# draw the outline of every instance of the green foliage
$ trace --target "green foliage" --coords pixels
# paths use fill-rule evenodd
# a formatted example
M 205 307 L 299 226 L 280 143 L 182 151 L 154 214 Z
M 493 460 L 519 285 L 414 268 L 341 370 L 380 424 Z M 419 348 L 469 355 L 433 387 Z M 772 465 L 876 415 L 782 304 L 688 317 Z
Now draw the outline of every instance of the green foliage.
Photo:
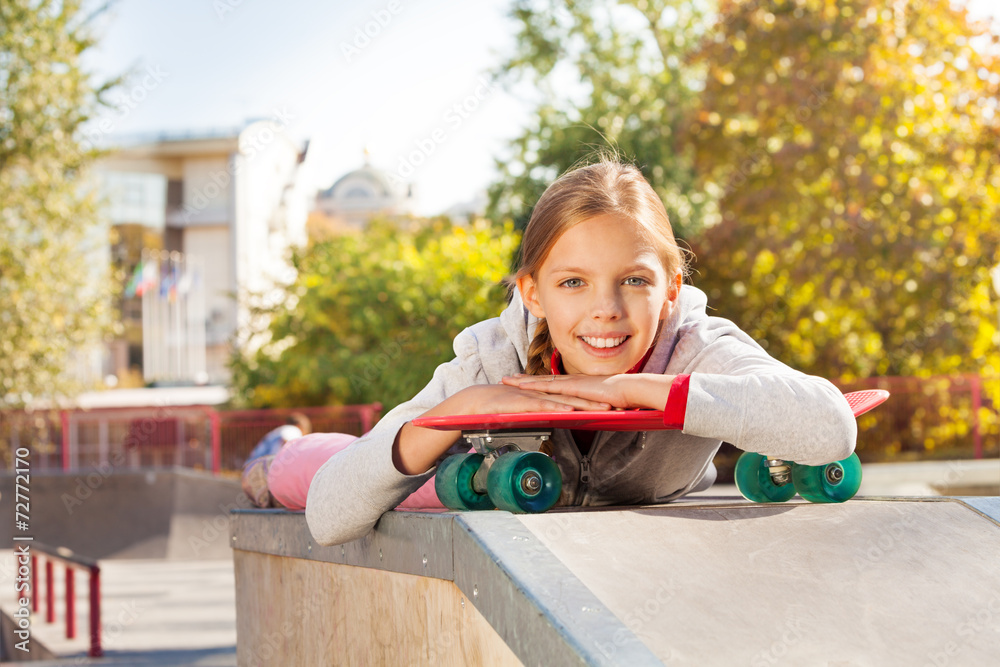
M 720 313 L 740 323 L 777 357 L 805 370 L 831 377 L 973 373 L 1000 374 L 995 302 L 991 297 L 988 271 L 1000 258 L 1000 162 L 998 158 L 1000 73 L 995 37 L 947 0 L 914 0 L 889 6 L 881 0 L 724 0 L 717 33 L 692 60 L 709 70 L 700 108 L 689 129 L 706 190 L 719 200 L 720 218 L 698 242 L 700 283 Z
M 698 230 L 708 200 L 695 186 L 692 152 L 680 132 L 685 119 L 696 102 L 702 69 L 685 64 L 686 54 L 698 44 L 705 28 L 704 3 L 685 0 L 621 0 L 617 2 L 554 0 L 518 0 L 510 13 L 519 25 L 516 53 L 500 69 L 501 76 L 511 81 L 523 81 L 542 93 L 534 123 L 512 142 L 510 158 L 496 161 L 501 177 L 490 189 L 489 214 L 496 219 L 509 217 L 525 225 L 533 205 L 547 185 L 558 175 L 601 150 L 610 148 L 639 165 L 665 203 L 678 235 L 686 236 Z
M 454 357 L 451 341 L 462 329 L 478 321 L 497 316 L 505 305 L 505 289 L 501 284 L 520 239 L 510 225 L 499 227 L 480 221 L 464 227 L 439 219 L 401 228 L 398 223 L 374 222 L 363 235 L 346 235 L 315 243 L 294 253 L 292 259 L 298 278 L 272 304 L 259 307 L 256 313 L 271 323 L 265 329 L 252 333 L 244 350 L 233 362 L 234 386 L 242 401 L 255 407 L 308 406 L 381 402 L 386 410 L 414 396 L 430 379 L 435 366 Z
M 0 407 L 20 406 L 35 397 L 53 397 L 75 389 L 68 369 L 74 351 L 102 340 L 112 323 L 111 282 L 90 266 L 87 252 L 108 242 L 98 234 L 96 201 L 83 174 L 97 154 L 83 149 L 77 138 L 82 124 L 92 115 L 106 86 L 95 91 L 79 64 L 80 55 L 94 44 L 77 1 L 54 2 L 21 0 L 4 0 L 0 5 L 0 229 L 0 401 Z

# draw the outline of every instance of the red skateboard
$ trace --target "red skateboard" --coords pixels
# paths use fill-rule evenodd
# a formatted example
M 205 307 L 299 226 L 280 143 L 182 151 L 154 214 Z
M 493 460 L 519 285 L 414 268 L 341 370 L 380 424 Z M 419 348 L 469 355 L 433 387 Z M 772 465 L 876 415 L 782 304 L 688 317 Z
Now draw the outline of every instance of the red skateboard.
M 488 509 L 498 508 L 519 513 L 544 512 L 555 504 L 561 491 L 561 475 L 555 463 L 538 449 L 550 438 L 553 429 L 628 431 L 672 430 L 678 427 L 664 424 L 663 410 L 620 410 L 466 415 L 416 418 L 413 425 L 440 430 L 459 430 L 477 452 L 448 457 L 441 465 L 436 475 L 435 487 L 439 498 L 446 507 L 457 510 Z M 743 496 L 755 502 L 784 502 L 797 493 L 810 502 L 842 502 L 856 495 L 861 480 L 861 467 L 856 453 L 841 461 L 819 466 L 808 466 L 772 458 L 756 453 L 744 452 L 736 465 L 736 483 Z M 866 390 L 844 394 L 856 418 L 887 400 L 889 392 L 883 390 Z

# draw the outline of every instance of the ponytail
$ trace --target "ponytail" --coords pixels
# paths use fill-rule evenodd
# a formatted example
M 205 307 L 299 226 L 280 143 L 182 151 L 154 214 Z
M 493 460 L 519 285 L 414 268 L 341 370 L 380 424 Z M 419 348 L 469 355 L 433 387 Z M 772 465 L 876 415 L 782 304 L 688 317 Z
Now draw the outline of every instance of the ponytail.
M 534 336 L 529 346 L 527 364 L 525 371 L 527 375 L 546 375 L 551 373 L 551 359 L 554 349 L 546 320 L 543 318 L 538 321 Z

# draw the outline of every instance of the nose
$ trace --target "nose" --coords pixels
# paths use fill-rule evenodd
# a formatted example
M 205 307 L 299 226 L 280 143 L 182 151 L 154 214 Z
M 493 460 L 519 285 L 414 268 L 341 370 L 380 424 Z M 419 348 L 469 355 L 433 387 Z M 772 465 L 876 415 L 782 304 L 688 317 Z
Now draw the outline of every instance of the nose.
M 591 304 L 591 318 L 598 320 L 606 320 L 613 321 L 621 318 L 624 312 L 623 301 L 621 291 L 615 288 L 606 288 L 595 291 L 593 300 Z

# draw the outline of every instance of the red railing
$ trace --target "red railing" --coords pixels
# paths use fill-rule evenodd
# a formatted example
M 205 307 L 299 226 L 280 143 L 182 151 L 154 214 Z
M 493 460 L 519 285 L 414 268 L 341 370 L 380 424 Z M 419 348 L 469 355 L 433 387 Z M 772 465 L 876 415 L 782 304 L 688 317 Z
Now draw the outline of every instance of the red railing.
M 370 430 L 381 416 L 381 404 L 372 404 L 291 409 L 220 411 L 210 406 L 181 406 L 23 412 L 0 412 L 0 468 L 10 468 L 13 461 L 2 459 L 18 447 L 30 445 L 32 471 L 102 469 L 124 470 L 153 467 L 181 467 L 210 470 L 214 473 L 239 470 L 252 449 L 267 432 L 283 424 L 291 413 L 303 413 L 311 420 L 313 432 L 338 432 L 360 435 Z
M 55 548 L 33 541 L 31 555 L 31 603 L 33 612 L 38 612 L 38 599 L 39 581 L 37 576 L 38 552 L 45 555 L 45 619 L 47 623 L 55 623 L 55 598 L 54 563 L 57 561 L 65 564 L 65 585 L 64 589 L 65 603 L 66 639 L 76 639 L 76 612 L 75 569 L 86 570 L 89 574 L 89 620 L 90 642 L 88 657 L 101 657 L 103 653 L 101 645 L 101 613 L 100 568 L 96 561 L 77 555 L 65 548 Z
M 844 392 L 866 389 L 887 389 L 892 395 L 887 402 L 859 419 L 858 451 L 863 461 L 915 460 L 934 459 L 996 458 L 1000 452 L 1000 377 L 982 377 L 978 375 L 914 377 L 876 377 L 835 382 Z

